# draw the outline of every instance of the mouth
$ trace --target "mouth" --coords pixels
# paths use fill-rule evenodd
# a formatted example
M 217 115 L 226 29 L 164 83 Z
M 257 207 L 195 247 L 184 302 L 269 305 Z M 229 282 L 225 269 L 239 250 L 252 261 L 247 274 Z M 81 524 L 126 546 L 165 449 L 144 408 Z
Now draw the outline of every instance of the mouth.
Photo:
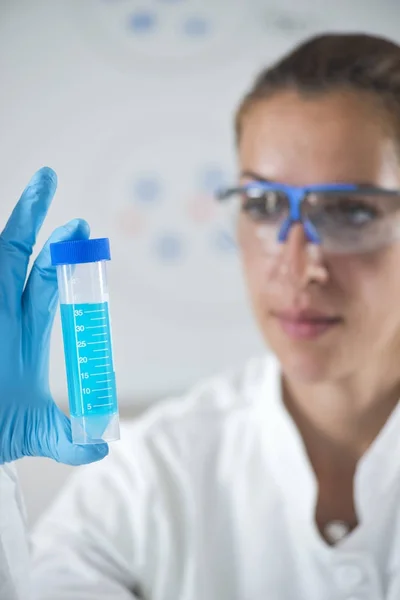
M 317 338 L 330 331 L 342 323 L 341 317 L 325 315 L 321 313 L 313 311 L 278 311 L 271 314 L 275 317 L 284 333 L 293 339 L 302 340 L 309 340 Z

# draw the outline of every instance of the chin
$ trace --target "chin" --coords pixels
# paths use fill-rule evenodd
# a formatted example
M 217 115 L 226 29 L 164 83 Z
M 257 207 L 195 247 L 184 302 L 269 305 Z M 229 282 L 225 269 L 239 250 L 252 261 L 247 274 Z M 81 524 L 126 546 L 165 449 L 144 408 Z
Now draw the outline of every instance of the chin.
M 334 343 L 322 343 L 322 339 L 318 340 L 303 342 L 299 342 L 286 339 L 280 335 L 265 335 L 268 346 L 276 356 L 286 377 L 292 381 L 297 381 L 303 383 L 320 383 L 324 381 L 334 380 L 344 372 L 350 361 L 343 361 L 343 355 L 339 349 L 339 345 Z
M 283 374 L 291 381 L 306 384 L 315 384 L 334 379 L 338 370 L 334 362 L 331 358 L 322 356 L 314 356 L 310 353 L 305 352 L 301 353 L 290 351 L 285 352 L 275 352 L 281 366 Z

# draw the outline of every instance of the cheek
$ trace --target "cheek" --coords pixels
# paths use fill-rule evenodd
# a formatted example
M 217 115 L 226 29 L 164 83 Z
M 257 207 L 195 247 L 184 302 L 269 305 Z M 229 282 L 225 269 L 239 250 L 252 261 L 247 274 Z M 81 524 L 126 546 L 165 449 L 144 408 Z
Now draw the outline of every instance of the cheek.
M 262 288 L 261 281 L 261 272 L 262 264 L 254 254 L 249 247 L 244 244 L 239 240 L 239 247 L 241 259 L 242 264 L 245 278 L 249 288 L 252 293 L 258 288 L 256 287 Z
M 400 277 L 396 277 L 397 267 L 400 263 L 400 251 L 396 248 L 391 248 L 376 254 L 357 257 L 336 257 L 330 266 L 330 272 L 336 288 L 340 290 L 345 312 L 368 330 L 380 327 L 384 322 L 393 321 L 400 322 Z
M 256 298 L 260 299 L 263 295 L 265 288 L 265 257 L 259 255 L 259 253 L 255 253 L 253 248 L 246 243 L 245 242 L 238 231 L 238 243 L 244 276 L 251 299 L 253 303 L 256 303 Z
M 257 260 L 257 255 L 254 253 L 254 249 L 250 243 L 247 230 L 245 226 L 244 219 L 239 217 L 236 224 L 236 236 L 245 277 L 249 288 L 252 288 L 257 278 L 256 275 L 258 269 Z
M 239 244 L 242 266 L 249 296 L 254 311 L 262 320 L 269 308 L 277 305 L 276 296 L 280 296 L 281 290 L 272 272 L 276 261 L 275 257 L 266 255 L 257 251 L 245 244 Z

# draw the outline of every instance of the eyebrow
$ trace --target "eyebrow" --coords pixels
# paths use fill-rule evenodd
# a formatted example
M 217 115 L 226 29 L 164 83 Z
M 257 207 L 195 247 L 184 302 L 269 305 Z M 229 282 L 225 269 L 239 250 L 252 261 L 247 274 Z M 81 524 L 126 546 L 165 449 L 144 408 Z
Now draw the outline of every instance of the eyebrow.
M 367 181 L 358 181 L 350 182 L 338 181 L 338 185 L 349 183 L 350 185 L 354 185 L 360 188 L 360 191 L 365 190 L 386 191 L 386 192 L 395 194 L 400 192 L 400 190 L 394 189 L 387 189 Z M 240 173 L 240 177 L 245 177 L 253 180 L 256 182 L 260 182 L 270 184 L 278 183 L 277 181 L 272 179 L 266 178 L 259 174 L 253 171 L 249 170 L 245 170 Z M 315 185 L 324 185 L 322 183 Z M 302 187 L 309 187 L 307 186 L 299 186 Z M 335 182 L 329 182 L 330 184 Z
M 240 173 L 240 177 L 244 177 L 249 178 L 253 180 L 265 183 L 277 183 L 274 180 L 266 178 L 252 171 L 246 170 L 245 170 Z

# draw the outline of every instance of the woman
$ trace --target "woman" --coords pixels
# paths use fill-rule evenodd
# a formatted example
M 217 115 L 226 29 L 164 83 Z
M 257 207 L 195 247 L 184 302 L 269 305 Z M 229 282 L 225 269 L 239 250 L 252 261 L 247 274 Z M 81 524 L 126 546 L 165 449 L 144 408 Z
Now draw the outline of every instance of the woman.
M 238 238 L 250 294 L 258 324 L 275 357 L 251 361 L 240 374 L 226 375 L 200 385 L 184 398 L 164 403 L 127 428 L 121 441 L 107 459 L 79 472 L 39 525 L 34 541 L 33 580 L 22 598 L 84 600 L 145 598 L 150 600 L 259 600 L 398 599 L 400 595 L 400 381 L 398 358 L 400 349 L 400 243 L 400 47 L 384 39 L 363 35 L 326 35 L 309 40 L 262 74 L 239 108 L 236 122 L 240 177 L 238 185 L 220 194 L 224 202 L 239 202 Z M 29 453 L 44 455 L 75 464 L 100 459 L 108 449 L 73 450 L 68 440 L 68 421 L 58 413 L 47 391 L 47 368 L 12 370 L 18 354 L 14 353 L 3 384 L 1 450 L 4 463 Z M 26 578 L 25 546 L 8 465 L 2 471 L 2 575 L 9 598 L 17 598 Z M 29 279 L 23 297 L 22 333 L 28 338 L 28 351 L 35 346 L 35 333 L 49 330 L 49 314 L 43 315 L 42 299 Z M 16 281 L 10 258 L 3 279 L 20 303 L 22 276 Z M 46 255 L 31 277 L 53 277 Z M 3 309 L 5 323 L 16 330 L 15 311 Z M 22 240 L 14 244 L 15 255 L 33 244 Z M 71 235 L 87 235 L 80 223 Z M 49 438 L 50 426 L 58 432 Z

